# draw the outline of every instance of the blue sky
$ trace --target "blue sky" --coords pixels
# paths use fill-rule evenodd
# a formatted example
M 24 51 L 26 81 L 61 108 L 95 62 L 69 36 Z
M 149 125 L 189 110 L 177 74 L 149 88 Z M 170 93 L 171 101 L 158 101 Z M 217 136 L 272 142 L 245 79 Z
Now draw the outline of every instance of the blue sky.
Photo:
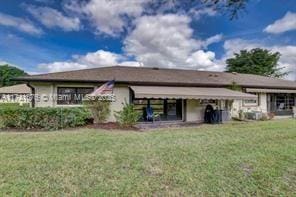
M 174 4 L 170 3 L 155 11 L 147 13 L 149 0 L 126 1 L 100 0 L 76 1 L 64 0 L 60 1 L 50 0 L 33 0 L 29 1 L 13 0 L 5 0 L 0 2 L 0 62 L 7 62 L 23 69 L 30 73 L 40 73 L 61 71 L 113 65 L 115 64 L 135 66 L 156 66 L 160 67 L 223 71 L 225 67 L 225 60 L 241 49 L 250 49 L 256 47 L 261 47 L 282 53 L 280 65 L 292 73 L 287 78 L 296 80 L 296 0 L 249 0 L 246 11 L 240 14 L 239 19 L 231 20 L 225 15 L 218 11 L 203 7 L 192 9 L 186 12 L 174 9 Z

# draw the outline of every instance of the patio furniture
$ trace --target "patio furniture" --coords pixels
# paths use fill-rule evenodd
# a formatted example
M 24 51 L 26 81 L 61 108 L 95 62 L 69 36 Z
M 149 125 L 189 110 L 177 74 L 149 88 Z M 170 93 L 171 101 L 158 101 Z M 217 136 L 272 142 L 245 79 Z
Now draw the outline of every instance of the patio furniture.
M 279 107 L 277 108 L 280 110 L 284 110 L 285 106 L 285 103 L 280 103 Z
M 253 120 L 259 120 L 263 117 L 263 113 L 260 111 L 250 111 L 252 112 L 247 112 L 245 113 L 246 117 L 246 119 Z
M 154 113 L 153 108 L 150 106 L 149 105 L 146 109 L 146 115 L 147 113 L 146 118 L 147 121 L 151 121 L 154 122 L 156 120 L 160 120 L 158 121 L 162 120 L 160 118 L 160 114 L 158 113 Z
M 146 120 L 149 121 L 153 121 L 153 117 L 154 119 L 153 114 L 153 110 L 151 106 L 147 106 L 146 109 Z

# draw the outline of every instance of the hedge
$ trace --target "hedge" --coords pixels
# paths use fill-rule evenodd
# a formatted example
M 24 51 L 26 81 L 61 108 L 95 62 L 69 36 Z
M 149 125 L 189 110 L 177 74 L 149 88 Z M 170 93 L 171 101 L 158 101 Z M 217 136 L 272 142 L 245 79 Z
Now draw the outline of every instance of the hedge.
M 26 108 L 18 107 L 20 108 L 13 107 L 9 108 L 0 108 L 0 121 L 2 125 L 2 128 L 30 129 L 38 129 L 51 130 L 55 130 L 63 128 L 81 126 L 86 124 L 91 119 L 91 115 L 89 110 L 81 107 L 69 108 Z
M 28 103 L 24 103 L 21 105 L 18 103 L 10 103 L 2 102 L 4 103 L 0 103 L 0 108 L 15 107 L 30 107 L 30 104 Z

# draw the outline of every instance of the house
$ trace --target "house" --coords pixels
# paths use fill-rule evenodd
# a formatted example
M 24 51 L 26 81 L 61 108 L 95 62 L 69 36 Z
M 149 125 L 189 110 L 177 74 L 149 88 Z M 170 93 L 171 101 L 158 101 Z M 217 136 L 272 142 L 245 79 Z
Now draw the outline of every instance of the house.
M 29 87 L 25 84 L 20 84 L 16 85 L 3 87 L 0 88 L 0 103 L 18 103 L 21 105 L 26 104 L 30 104 L 30 98 L 29 98 L 31 94 L 31 88 Z
M 277 116 L 292 116 L 292 109 L 295 105 L 296 93 L 296 83 L 291 81 L 261 76 L 246 74 L 230 73 L 189 70 L 136 67 L 114 66 L 73 71 L 27 76 L 19 78 L 16 80 L 27 82 L 32 89 L 33 94 L 38 95 L 38 98 L 34 100 L 33 106 L 40 107 L 63 107 L 78 106 L 82 104 L 82 97 L 77 97 L 77 95 L 85 95 L 91 92 L 97 87 L 109 80 L 115 79 L 116 83 L 114 88 L 115 100 L 111 105 L 111 114 L 108 121 L 115 121 L 114 112 L 122 109 L 123 102 L 133 103 L 136 109 L 143 114 L 142 121 L 145 121 L 145 110 L 147 106 L 151 106 L 155 113 L 159 114 L 162 121 L 203 121 L 205 107 L 209 104 L 224 111 L 231 113 L 231 116 L 238 116 L 240 111 L 259 111 L 265 113 L 273 113 Z M 230 90 L 234 86 L 241 91 Z

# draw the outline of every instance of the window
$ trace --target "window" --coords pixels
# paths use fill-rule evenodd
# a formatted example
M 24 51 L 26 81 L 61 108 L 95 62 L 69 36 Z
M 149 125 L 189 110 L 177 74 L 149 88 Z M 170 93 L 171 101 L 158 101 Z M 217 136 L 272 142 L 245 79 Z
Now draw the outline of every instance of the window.
M 95 88 L 91 88 L 79 87 L 80 88 L 74 87 L 58 87 L 58 91 L 57 104 L 60 105 L 77 105 L 82 104 L 83 97 L 87 94 L 91 93 L 94 89 Z
M 273 94 L 268 94 L 268 104 L 267 102 L 268 107 L 268 111 L 271 112 L 275 113 L 277 115 L 291 115 L 293 112 L 293 106 L 295 106 L 296 104 L 296 94 L 289 94 L 279 93 L 275 93 Z
M 295 101 L 294 96 L 293 94 L 277 94 L 276 97 L 276 102 L 277 110 L 280 111 L 288 110 L 292 110 L 293 106 L 295 105 Z
M 248 100 L 243 100 L 243 106 L 249 107 L 247 106 L 252 107 L 259 106 L 260 105 L 259 100 L 259 94 L 255 93 L 247 93 L 250 94 L 257 95 L 257 99 L 253 100 L 252 99 Z

